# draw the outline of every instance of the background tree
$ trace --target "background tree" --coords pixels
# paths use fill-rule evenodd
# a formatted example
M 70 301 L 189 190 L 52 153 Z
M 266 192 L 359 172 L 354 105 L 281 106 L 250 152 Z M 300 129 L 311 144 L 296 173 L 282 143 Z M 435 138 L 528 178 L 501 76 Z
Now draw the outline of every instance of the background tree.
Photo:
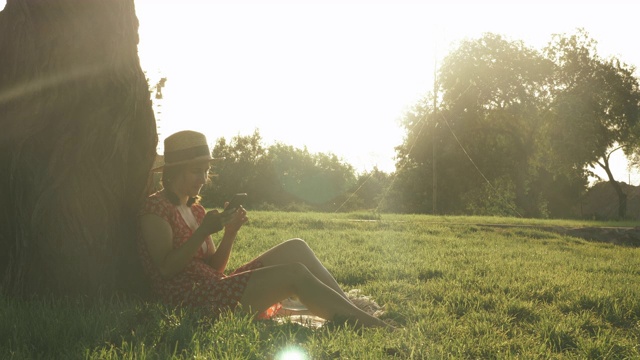
M 107 291 L 134 285 L 136 214 L 145 193 L 149 170 L 154 159 L 157 137 L 148 87 L 137 56 L 137 21 L 132 0 L 88 1 L 57 0 L 43 1 L 9 0 L 0 15 L 0 125 L 0 224 L 2 292 L 26 295 L 51 292 L 65 294 Z
M 626 217 L 626 205 L 627 197 L 620 185 L 614 178 L 609 161 L 610 154 L 621 147 L 628 157 L 639 151 L 637 143 L 640 118 L 640 90 L 637 79 L 633 74 L 635 69 L 614 58 L 607 60 L 600 58 L 596 50 L 596 42 L 583 30 L 579 30 L 575 35 L 556 35 L 546 50 L 547 55 L 556 65 L 553 111 L 553 119 L 550 133 L 552 146 L 562 167 L 572 169 L 583 169 L 587 166 L 598 166 L 605 170 L 609 181 L 615 190 L 618 197 L 618 216 L 622 218 Z
M 247 204 L 243 204 L 248 208 L 271 200 L 273 184 L 273 177 L 270 173 L 270 164 L 267 155 L 267 150 L 262 143 L 260 132 L 256 129 L 253 134 L 248 136 L 234 136 L 228 144 L 225 138 L 218 138 L 212 152 L 212 157 L 222 159 L 214 163 L 213 172 L 217 174 L 213 179 L 211 186 L 203 191 L 203 204 L 212 207 L 222 207 L 225 201 L 230 200 L 233 194 L 243 192 L 248 193 Z
M 267 148 L 274 180 L 272 183 L 279 185 L 274 190 L 273 204 L 277 204 L 280 208 L 295 210 L 296 204 L 303 204 L 314 210 L 335 210 L 343 200 L 343 196 L 353 185 L 355 181 L 355 176 L 353 167 L 339 159 L 335 154 L 327 153 L 310 153 L 307 148 L 300 149 L 277 143 Z
M 465 42 L 444 60 L 438 77 L 442 88 L 442 107 L 447 110 L 448 122 L 477 165 L 488 178 L 505 184 L 505 190 L 512 186 L 516 206 L 524 216 L 540 216 L 545 201 L 532 192 L 531 181 L 535 177 L 540 156 L 545 117 L 544 112 L 548 106 L 551 65 L 536 51 L 529 48 L 519 41 L 508 41 L 498 35 L 487 34 L 477 41 Z M 477 184 L 473 189 L 484 193 L 484 184 Z M 467 170 L 475 171 L 474 167 L 466 165 Z
M 470 200 L 476 212 L 484 206 L 477 202 L 486 199 L 487 185 L 485 178 L 491 181 L 495 180 L 503 184 L 498 187 L 493 186 L 493 191 L 503 191 L 497 198 L 513 198 L 515 205 L 524 216 L 540 216 L 545 205 L 545 200 L 533 192 L 532 181 L 535 177 L 542 152 L 541 141 L 545 124 L 544 112 L 548 108 L 550 79 L 552 64 L 535 51 L 527 47 L 521 41 L 508 41 L 498 35 L 486 34 L 480 39 L 463 41 L 460 46 L 446 57 L 438 73 L 438 78 L 441 95 L 439 109 L 431 109 L 427 100 L 405 117 L 405 127 L 409 130 L 405 143 L 397 149 L 400 162 L 396 168 L 412 171 L 425 182 L 430 182 L 433 144 L 435 140 L 438 183 L 438 208 L 445 212 L 464 212 Z M 433 192 L 425 187 L 418 189 L 413 186 L 414 195 Z M 486 204 L 486 213 L 496 208 L 493 199 Z
M 403 143 L 396 148 L 396 178 L 391 187 L 385 200 L 385 206 L 389 211 L 408 213 L 431 213 L 433 206 L 433 157 L 434 141 L 438 150 L 438 161 L 442 161 L 444 154 L 449 155 L 453 153 L 445 149 L 452 144 L 445 140 L 444 128 L 438 126 L 433 109 L 427 105 L 433 102 L 429 99 L 425 99 L 417 104 L 404 115 L 403 124 L 408 133 Z M 456 186 L 451 183 L 447 186 L 439 188 L 440 211 L 446 213 L 452 213 L 457 211 L 459 202 L 455 193 L 447 192 Z M 447 178 L 447 182 L 456 180 L 456 177 L 448 177 L 440 171 L 439 178 Z
M 354 194 L 353 197 L 357 199 L 357 206 L 354 208 L 361 209 L 381 211 L 386 209 L 385 197 L 393 179 L 393 175 L 380 170 L 375 166 L 371 171 L 365 172 L 359 175 L 356 183 L 350 193 Z
M 214 171 L 220 175 L 214 178 L 211 186 L 204 190 L 204 205 L 219 207 L 236 192 L 249 192 L 249 198 L 246 204 L 248 208 L 256 207 L 269 209 L 300 210 L 324 210 L 331 209 L 343 194 L 352 187 L 355 180 L 353 167 L 341 161 L 336 155 L 322 153 L 312 154 L 306 149 L 299 149 L 279 143 L 265 147 L 257 129 L 251 136 L 235 136 L 229 143 L 223 138 L 218 139 L 211 154 L 216 158 L 225 158 L 214 165 Z

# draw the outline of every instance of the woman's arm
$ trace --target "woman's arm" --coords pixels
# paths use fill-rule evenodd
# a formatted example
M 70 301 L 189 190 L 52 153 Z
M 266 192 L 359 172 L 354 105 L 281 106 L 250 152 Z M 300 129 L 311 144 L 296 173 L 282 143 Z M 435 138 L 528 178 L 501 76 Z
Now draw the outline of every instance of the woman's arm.
M 209 226 L 201 226 L 193 232 L 192 236 L 177 249 L 173 249 L 173 233 L 170 224 L 159 216 L 151 214 L 147 214 L 140 218 L 142 235 L 153 263 L 156 265 L 160 273 L 164 277 L 170 277 L 182 271 L 193 257 L 201 246 L 205 238 L 216 228 Z M 219 217 L 220 229 L 222 226 Z
M 240 207 L 236 212 L 231 220 L 225 227 L 225 231 L 221 243 L 209 259 L 209 265 L 218 271 L 223 272 L 227 265 L 228 261 L 237 233 L 242 225 L 248 220 L 247 214 L 244 208 Z

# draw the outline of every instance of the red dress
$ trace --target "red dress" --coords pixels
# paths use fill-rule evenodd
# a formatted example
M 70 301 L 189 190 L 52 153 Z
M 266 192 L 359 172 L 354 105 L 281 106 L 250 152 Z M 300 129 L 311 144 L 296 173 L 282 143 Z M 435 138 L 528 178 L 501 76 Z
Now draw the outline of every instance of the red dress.
M 138 248 L 145 272 L 151 283 L 153 292 L 166 304 L 173 306 L 189 306 L 201 308 L 213 315 L 217 315 L 223 310 L 228 309 L 232 310 L 238 305 L 253 269 L 259 268 L 263 265 L 257 260 L 248 263 L 237 269 L 228 276 L 209 266 L 205 261 L 205 251 L 201 246 L 186 267 L 179 273 L 168 278 L 163 278 L 150 257 L 145 241 L 139 235 Z M 173 249 L 179 248 L 192 235 L 193 231 L 180 214 L 177 207 L 168 200 L 162 190 L 148 197 L 145 202 L 140 215 L 152 214 L 160 217 L 169 223 L 173 232 Z M 199 226 L 205 215 L 205 210 L 200 204 L 195 204 L 190 207 Z M 278 303 L 259 315 L 260 318 L 270 318 L 281 307 Z M 205 241 L 208 247 L 214 246 L 209 235 Z

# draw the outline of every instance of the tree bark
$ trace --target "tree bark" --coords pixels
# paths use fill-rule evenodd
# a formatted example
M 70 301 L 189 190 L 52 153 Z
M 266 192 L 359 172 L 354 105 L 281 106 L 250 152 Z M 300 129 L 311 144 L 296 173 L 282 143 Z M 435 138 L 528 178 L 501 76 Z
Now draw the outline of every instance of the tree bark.
M 135 246 L 136 214 L 144 197 L 148 176 L 155 154 L 157 135 L 148 86 L 137 55 L 138 27 L 133 0 L 9 0 L 0 15 L 0 155 L 0 271 L 0 291 L 11 295 L 58 294 L 93 294 L 137 287 L 139 280 Z
M 627 202 L 627 196 L 622 189 L 619 183 L 614 178 L 612 173 L 610 169 L 609 160 L 609 156 L 612 154 L 610 153 L 603 157 L 603 163 L 598 163 L 605 171 L 609 179 L 609 182 L 614 189 L 618 197 L 618 218 L 621 220 L 626 218 Z

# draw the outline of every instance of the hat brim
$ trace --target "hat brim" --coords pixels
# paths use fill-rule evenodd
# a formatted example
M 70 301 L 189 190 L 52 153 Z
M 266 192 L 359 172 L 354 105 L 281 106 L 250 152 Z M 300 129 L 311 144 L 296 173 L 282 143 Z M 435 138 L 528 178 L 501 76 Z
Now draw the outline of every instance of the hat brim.
M 163 172 L 164 168 L 194 163 L 207 161 L 211 163 L 225 159 L 223 158 L 212 158 L 210 157 L 196 158 L 174 163 L 166 164 L 164 162 L 164 155 L 157 155 L 153 165 L 151 171 L 156 173 Z

